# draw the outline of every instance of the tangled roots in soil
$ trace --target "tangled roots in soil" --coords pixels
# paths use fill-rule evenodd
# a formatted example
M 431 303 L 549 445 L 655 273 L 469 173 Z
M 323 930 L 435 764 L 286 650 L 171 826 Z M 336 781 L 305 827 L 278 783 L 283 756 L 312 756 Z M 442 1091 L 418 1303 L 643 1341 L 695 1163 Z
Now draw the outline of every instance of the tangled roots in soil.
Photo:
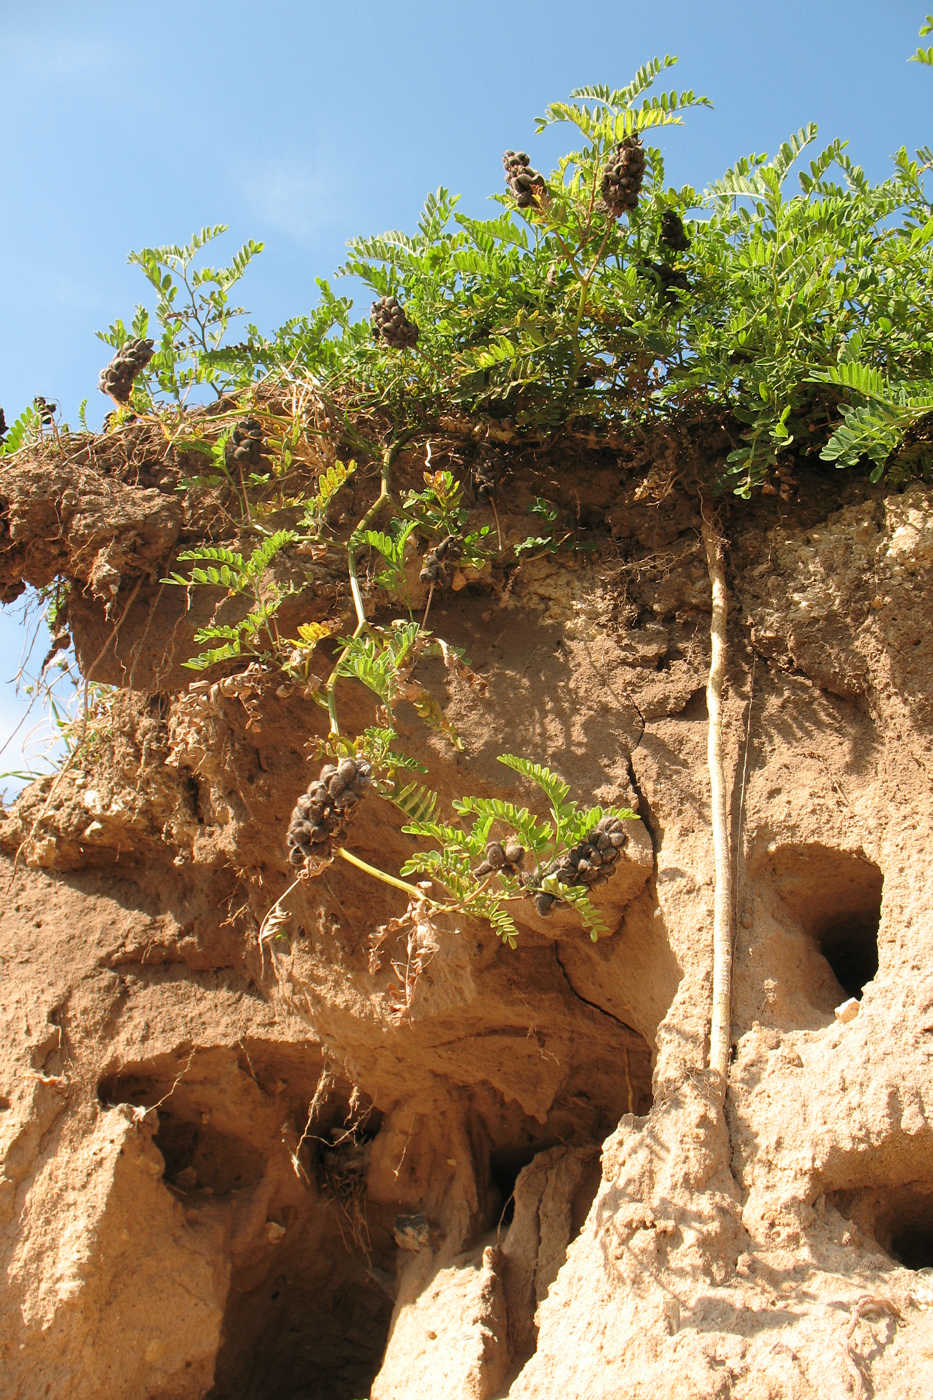
M 122 345 L 109 363 L 100 373 L 98 380 L 98 386 L 101 392 L 107 394 L 120 404 L 126 404 L 129 400 L 133 383 L 136 377 L 146 368 L 154 353 L 154 342 L 150 339 L 130 338 Z
M 419 338 L 419 328 L 408 317 L 395 296 L 381 298 L 372 304 L 370 316 L 374 337 L 382 341 L 392 349 L 414 348 Z
M 637 133 L 633 133 L 618 144 L 609 159 L 601 183 L 601 193 L 603 202 L 608 211 L 616 218 L 636 208 L 644 176 L 646 156 Z
M 486 502 L 495 495 L 499 484 L 505 474 L 505 464 L 502 454 L 486 449 L 471 466 L 471 482 L 477 501 Z
M 506 174 L 506 184 L 520 208 L 526 208 L 538 204 L 546 189 L 546 183 L 542 175 L 530 166 L 530 159 L 527 153 L 506 150 L 503 156 L 503 163 Z
M 319 776 L 298 800 L 292 813 L 287 836 L 289 860 L 293 866 L 302 867 L 311 856 L 327 858 L 329 844 L 344 837 L 347 822 L 371 782 L 371 766 L 365 759 L 348 757 L 340 760 L 339 765 L 328 764 L 323 767 Z

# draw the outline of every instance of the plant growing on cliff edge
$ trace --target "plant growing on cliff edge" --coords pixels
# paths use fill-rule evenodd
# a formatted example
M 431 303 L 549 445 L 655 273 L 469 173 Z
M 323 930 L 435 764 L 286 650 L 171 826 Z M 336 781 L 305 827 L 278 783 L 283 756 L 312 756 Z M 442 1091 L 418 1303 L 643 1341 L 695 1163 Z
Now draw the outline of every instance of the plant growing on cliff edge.
M 502 798 L 463 797 L 452 803 L 460 823 L 444 823 L 436 820 L 437 793 L 417 782 L 400 782 L 397 774 L 409 772 L 414 761 L 393 752 L 394 730 L 373 727 L 354 743 L 352 755 L 344 744 L 328 747 L 332 756 L 353 761 L 325 766 L 318 781 L 299 800 L 292 817 L 289 840 L 295 848 L 304 840 L 317 844 L 303 847 L 305 869 L 290 888 L 306 875 L 319 873 L 336 857 L 410 896 L 411 905 L 435 912 L 457 912 L 488 922 L 504 943 L 515 948 L 520 932 L 509 907 L 533 901 L 539 915 L 546 915 L 558 902 L 571 906 L 594 941 L 610 930 L 589 896 L 588 889 L 608 877 L 626 839 L 621 825 L 637 815 L 627 808 L 582 807 L 569 799 L 569 785 L 546 767 L 515 755 L 501 755 L 498 761 L 535 783 L 549 800 L 550 818 L 537 817 L 528 810 Z M 441 849 L 416 852 L 403 863 L 399 879 L 364 860 L 342 843 L 346 818 L 340 809 L 329 817 L 309 815 L 310 805 L 320 814 L 324 803 L 344 804 L 342 770 L 357 775 L 365 758 L 365 783 L 407 816 L 404 833 L 437 841 Z M 272 936 L 284 918 L 282 895 L 265 921 L 261 942 Z M 414 887 L 404 877 L 419 874 L 429 878 Z M 337 823 L 329 835 L 325 825 L 311 826 L 312 821 Z M 442 899 L 431 891 L 432 884 L 447 892 Z M 293 863 L 303 864 L 301 849 Z M 351 798 L 351 811 L 359 797 Z
M 203 545 L 180 553 L 177 560 L 193 564 L 188 575 L 173 572 L 161 582 L 188 588 L 196 586 L 225 590 L 224 601 L 239 598 L 250 602 L 249 610 L 230 624 L 213 619 L 194 633 L 195 644 L 219 643 L 183 663 L 189 669 L 205 670 L 215 665 L 241 656 L 260 657 L 274 655 L 281 647 L 282 641 L 275 624 L 275 617 L 286 597 L 294 590 L 266 577 L 268 570 L 275 558 L 297 539 L 296 531 L 279 530 L 262 540 L 246 558 L 238 551 L 223 546 Z
M 588 87 L 549 107 L 538 128 L 567 123 L 581 144 L 544 177 L 516 152 L 493 219 L 468 219 L 446 189 L 427 197 L 415 234 L 392 233 L 352 241 L 345 271 L 362 278 L 381 300 L 399 298 L 414 333 L 402 341 L 379 335 L 322 281 L 320 307 L 263 342 L 253 327 L 244 346 L 219 345 L 231 316 L 226 293 L 260 245 L 246 245 L 230 269 L 188 275 L 193 255 L 220 230 L 204 230 L 185 248 L 148 249 L 134 255 L 157 290 L 163 330 L 158 385 L 180 403 L 196 384 L 236 389 L 270 368 L 281 383 L 302 376 L 349 419 L 355 410 L 379 410 L 396 435 L 384 453 L 378 494 L 346 539 L 347 575 L 357 626 L 341 643 L 322 693 L 329 711 L 331 742 L 343 741 L 337 717 L 337 681 L 353 675 L 373 688 L 388 714 L 412 683 L 409 662 L 420 646 L 450 648 L 408 618 L 374 623 L 361 575 L 364 550 L 381 555 L 384 586 L 400 583 L 406 543 L 417 530 L 434 528 L 422 499 L 399 503 L 391 479 L 394 457 L 406 441 L 429 439 L 447 411 L 533 446 L 558 434 L 667 430 L 682 418 L 720 423 L 733 448 L 710 474 L 742 496 L 769 485 L 784 464 L 819 458 L 852 467 L 868 457 L 873 475 L 923 473 L 930 459 L 909 438 L 930 438 L 933 337 L 929 335 L 931 208 L 924 186 L 933 154 L 898 152 L 891 177 L 874 186 L 836 140 L 800 169 L 817 129 L 802 127 L 769 157 L 745 156 L 704 192 L 666 187 L 663 153 L 647 139 L 705 101 L 691 92 L 645 95 L 674 59 L 652 60 L 625 88 Z M 717 889 L 711 1058 L 724 1084 L 728 1029 L 728 869 L 719 709 L 725 654 L 726 598 L 722 549 L 715 521 L 704 506 L 703 530 L 712 594 L 709 751 Z M 281 599 L 248 570 L 254 556 L 234 551 L 235 559 L 188 558 L 205 573 L 201 586 L 225 587 L 251 604 L 245 619 L 197 638 L 220 643 L 195 659 L 209 665 L 281 647 L 273 619 Z M 250 525 L 251 495 L 267 485 L 256 472 L 241 484 L 244 521 Z M 226 563 L 234 583 L 207 574 Z M 383 531 L 378 518 L 391 507 L 399 511 Z M 296 434 L 282 430 L 283 462 Z M 115 322 L 109 344 L 128 333 Z M 134 334 L 148 329 L 138 310 Z M 183 284 L 189 303 L 175 308 Z
M 587 887 L 608 872 L 615 857 L 610 853 L 623 843 L 607 839 L 602 856 L 593 848 L 590 855 L 601 864 L 571 878 L 563 878 L 564 865 L 571 853 L 611 818 L 618 822 L 636 819 L 636 814 L 627 808 L 582 807 L 569 800 L 570 786 L 548 768 L 516 755 L 500 755 L 498 761 L 536 784 L 547 798 L 551 815 L 545 820 L 503 798 L 466 797 L 453 800 L 456 816 L 470 820 L 468 825 L 440 823 L 432 817 L 409 820 L 402 831 L 438 842 L 439 849 L 416 852 L 403 863 L 401 874 L 425 874 L 449 891 L 461 911 L 486 919 L 509 946 L 515 947 L 519 931 L 505 905 L 533 897 L 540 914 L 546 914 L 556 901 L 571 905 L 594 941 L 610 930 L 587 894 Z M 524 869 L 526 857 L 536 862 L 533 869 Z
M 181 405 L 196 385 L 208 385 L 218 397 L 243 381 L 222 365 L 214 365 L 210 357 L 218 352 L 232 320 L 245 314 L 244 309 L 230 303 L 230 289 L 241 279 L 253 257 L 262 251 L 264 244 L 250 240 L 235 253 L 228 267 L 194 266 L 197 254 L 209 243 L 227 231 L 226 224 L 203 228 L 185 245 L 167 245 L 130 252 L 128 260 L 140 266 L 157 295 L 155 314 L 160 329 L 154 354 L 146 370 L 138 377 L 130 401 L 143 410 L 155 401 L 156 389 L 164 392 Z M 129 330 L 119 318 L 99 338 L 118 351 L 130 337 L 146 340 L 150 327 L 150 312 L 137 304 Z

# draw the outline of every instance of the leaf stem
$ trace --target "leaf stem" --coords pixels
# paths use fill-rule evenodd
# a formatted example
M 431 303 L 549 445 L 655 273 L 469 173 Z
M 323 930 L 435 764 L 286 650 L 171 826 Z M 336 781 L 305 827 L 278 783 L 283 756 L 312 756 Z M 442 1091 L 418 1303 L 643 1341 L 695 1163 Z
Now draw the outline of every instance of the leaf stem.
M 391 482 L 392 467 L 400 450 L 414 435 L 416 430 L 411 429 L 394 439 L 384 450 L 380 475 L 380 490 L 378 495 L 351 532 L 347 542 L 347 564 L 350 590 L 357 621 L 356 626 L 349 641 L 353 641 L 361 635 L 368 625 L 357 568 L 357 555 L 363 532 L 372 525 L 386 501 L 390 500 L 392 495 Z M 340 671 L 340 666 L 347 649 L 346 645 L 340 652 L 324 687 L 330 726 L 330 735 L 335 736 L 340 734 L 339 722 L 336 709 L 336 686 Z
M 415 886 L 370 864 L 343 847 L 337 847 L 336 854 L 352 865 L 389 886 L 399 889 L 420 903 L 433 903 L 426 894 Z

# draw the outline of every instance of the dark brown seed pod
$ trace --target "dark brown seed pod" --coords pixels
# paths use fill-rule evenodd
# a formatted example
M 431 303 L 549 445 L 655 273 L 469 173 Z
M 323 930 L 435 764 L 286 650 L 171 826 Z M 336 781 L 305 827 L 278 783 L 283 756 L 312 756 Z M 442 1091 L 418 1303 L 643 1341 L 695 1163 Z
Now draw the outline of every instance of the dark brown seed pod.
M 462 543 L 457 536 L 448 535 L 426 554 L 419 576 L 422 582 L 437 583 L 444 585 L 448 582 L 447 563 L 460 559 L 463 553 Z
M 505 473 L 505 464 L 501 453 L 486 448 L 471 468 L 471 480 L 476 497 L 481 501 L 488 501 L 495 493 Z
M 506 862 L 510 865 L 517 865 L 523 860 L 525 853 L 523 847 L 513 840 L 504 845 L 504 853 Z
M 600 189 L 604 206 L 617 219 L 624 213 L 633 211 L 637 206 L 644 175 L 646 157 L 637 131 L 619 142 L 607 162 Z
M 410 320 L 395 296 L 379 298 L 371 307 L 370 317 L 373 334 L 376 339 L 395 349 L 413 348 L 417 343 L 420 332 L 418 326 Z
M 675 210 L 667 209 L 661 214 L 659 241 L 662 246 L 674 252 L 684 252 L 690 245 L 690 240 L 686 233 L 681 217 Z
M 2 444 L 5 439 L 7 431 L 7 423 L 3 409 L 0 407 L 0 444 Z
M 371 766 L 365 759 L 346 756 L 338 764 L 328 763 L 323 766 L 319 775 L 295 803 L 286 838 L 290 862 L 300 866 L 311 856 L 323 856 L 328 843 L 342 840 L 345 833 L 345 824 L 357 806 L 364 791 L 371 783 Z
M 500 842 L 493 841 L 487 844 L 485 852 L 485 860 L 492 869 L 501 869 L 506 863 L 506 854 Z
M 148 364 L 154 353 L 154 342 L 148 339 L 131 338 L 120 347 L 108 365 L 101 372 L 98 378 L 98 386 L 101 392 L 106 393 L 119 403 L 123 404 L 129 401 L 134 380 Z
M 262 427 L 256 418 L 249 416 L 236 423 L 226 444 L 225 454 L 228 464 L 232 462 L 241 467 L 248 466 L 259 468 L 263 465 L 265 451 Z
M 357 765 L 355 761 L 349 758 L 343 758 L 337 766 L 337 775 L 345 786 L 355 781 L 357 777 Z
M 643 260 L 638 266 L 641 274 L 646 278 L 652 280 L 665 300 L 673 304 L 677 301 L 676 290 L 690 291 L 690 282 L 685 272 L 666 263 Z
M 39 416 L 41 424 L 45 426 L 51 425 L 54 419 L 54 415 L 57 411 L 57 404 L 46 400 L 41 394 L 34 398 L 33 404 L 35 409 Z
M 433 551 L 438 559 L 458 559 L 462 557 L 462 544 L 458 537 L 453 535 L 448 535 L 442 539 Z
M 506 185 L 520 208 L 526 208 L 540 204 L 546 193 L 547 186 L 543 176 L 530 166 L 530 159 L 527 153 L 508 150 L 503 154 L 503 163 L 506 174 Z
M 556 902 L 556 898 L 549 893 L 542 891 L 536 894 L 534 898 L 535 907 L 538 913 L 543 916 L 548 915 Z
M 619 850 L 628 838 L 621 819 L 607 814 L 593 826 L 581 842 L 543 868 L 539 867 L 523 882 L 533 888 L 549 876 L 555 878 L 563 885 L 590 888 L 608 879 L 619 856 Z M 536 899 L 544 892 L 539 891 Z

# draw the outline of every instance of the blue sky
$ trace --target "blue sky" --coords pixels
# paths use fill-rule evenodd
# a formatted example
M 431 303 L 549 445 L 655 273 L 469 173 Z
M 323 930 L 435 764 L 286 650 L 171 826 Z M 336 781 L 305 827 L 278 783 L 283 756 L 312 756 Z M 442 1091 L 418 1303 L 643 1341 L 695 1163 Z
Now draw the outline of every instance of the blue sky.
M 249 237 L 267 244 L 243 282 L 241 300 L 261 328 L 270 329 L 314 303 L 314 276 L 329 276 L 340 262 L 348 236 L 413 225 L 425 193 L 441 184 L 462 193 L 464 210 L 482 214 L 486 195 L 502 186 L 501 152 L 507 146 L 529 149 L 535 164 L 546 169 L 561 151 L 561 129 L 535 138 L 533 116 L 584 82 L 625 83 L 647 58 L 671 52 L 681 60 L 663 83 L 710 95 L 715 110 L 688 113 L 685 127 L 662 135 L 670 182 L 703 186 L 743 153 L 772 150 L 791 131 L 814 119 L 826 141 L 841 135 L 872 177 L 882 177 L 895 148 L 932 142 L 933 76 L 907 60 L 928 7 L 898 0 L 785 0 L 782 5 L 679 0 L 637 8 L 593 0 L 584 7 L 546 1 L 321 1 L 192 0 L 189 4 L 0 2 L 0 131 L 4 217 L 0 222 L 0 399 L 9 421 L 38 393 L 57 401 L 72 423 L 85 396 L 92 425 L 110 406 L 96 390 L 97 372 L 109 356 L 94 334 L 147 298 L 143 274 L 125 262 L 130 248 L 184 240 L 203 224 L 228 223 L 224 254 Z M 25 629 L 16 606 L 0 613 L 0 743 L 23 706 L 8 684 L 20 661 Z M 13 745 L 0 758 L 0 770 L 21 766 Z

